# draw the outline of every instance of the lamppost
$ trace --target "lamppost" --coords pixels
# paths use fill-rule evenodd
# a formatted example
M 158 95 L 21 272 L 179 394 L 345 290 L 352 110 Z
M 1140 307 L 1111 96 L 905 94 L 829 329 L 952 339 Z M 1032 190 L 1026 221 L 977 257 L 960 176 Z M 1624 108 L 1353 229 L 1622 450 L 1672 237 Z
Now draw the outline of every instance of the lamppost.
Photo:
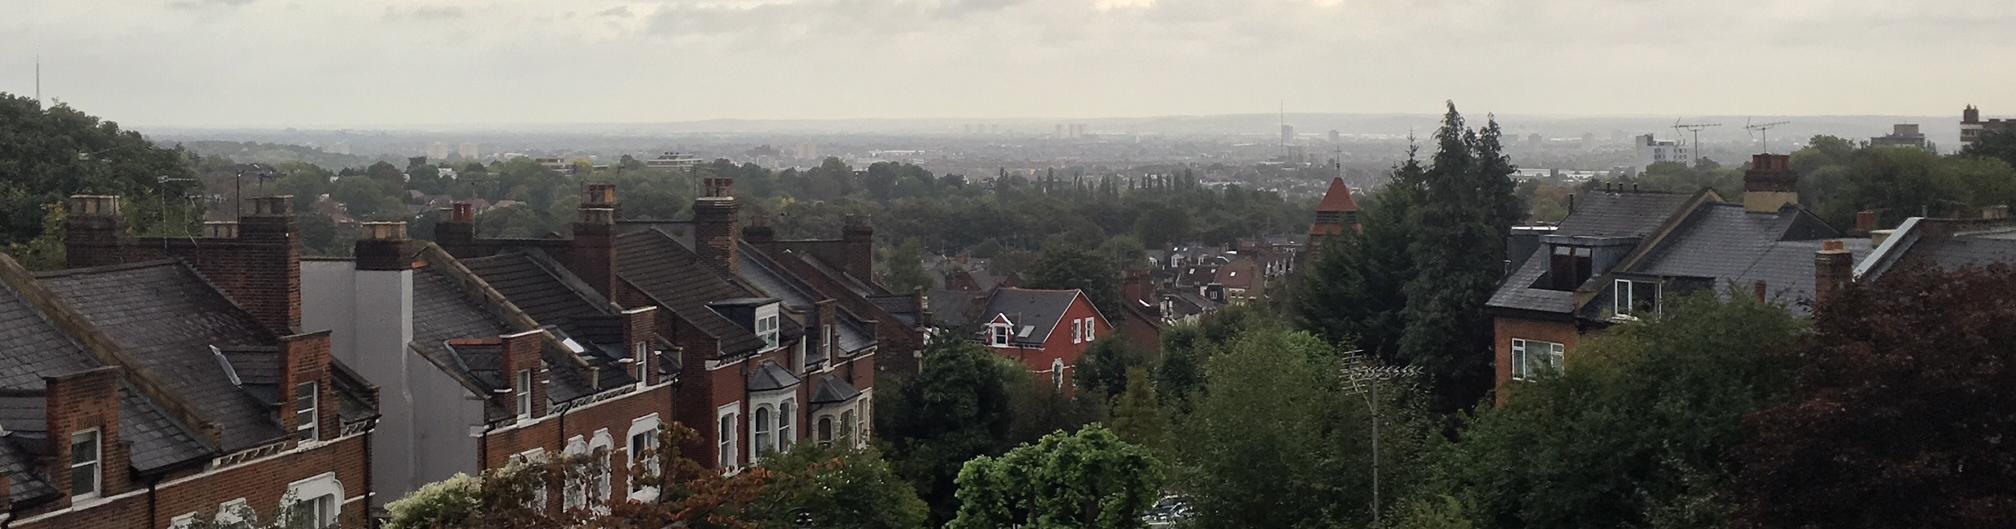
M 1380 496 L 1380 449 L 1378 387 L 1380 381 L 1411 378 L 1419 375 L 1421 371 L 1418 367 L 1384 365 L 1361 350 L 1345 352 L 1345 363 L 1342 374 L 1346 392 L 1364 395 L 1371 421 L 1372 483 L 1372 527 L 1380 527 L 1382 506 Z

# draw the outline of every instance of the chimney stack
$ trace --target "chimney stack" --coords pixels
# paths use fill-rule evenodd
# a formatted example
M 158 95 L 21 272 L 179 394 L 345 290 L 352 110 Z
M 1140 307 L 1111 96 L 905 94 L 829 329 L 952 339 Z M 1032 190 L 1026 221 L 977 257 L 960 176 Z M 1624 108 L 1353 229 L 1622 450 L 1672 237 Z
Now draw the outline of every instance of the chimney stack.
M 544 330 L 534 330 L 501 336 L 502 358 L 506 388 L 512 392 L 504 396 L 507 400 L 507 408 L 515 415 L 536 418 L 543 416 L 547 410 L 547 385 L 542 382 L 546 377 L 541 360 L 541 353 L 544 346 Z M 529 411 L 518 409 L 517 394 L 521 390 L 531 394 Z M 521 372 L 529 372 L 529 381 L 521 378 Z M 529 382 L 529 387 L 520 384 Z
M 1797 174 L 1791 171 L 1789 165 L 1790 155 L 1766 154 L 1754 154 L 1751 167 L 1746 173 L 1744 179 L 1744 204 L 1746 212 L 1757 213 L 1776 213 L 1785 205 L 1796 205 L 1799 201 L 1797 190 Z
M 694 249 L 701 259 L 733 275 L 739 275 L 739 259 L 737 219 L 739 208 L 733 196 L 733 178 L 711 177 L 703 180 L 703 195 L 694 201 Z
M 188 250 L 193 256 L 192 263 L 249 313 L 276 334 L 289 335 L 296 333 L 301 320 L 300 276 L 300 247 L 290 206 L 293 197 L 286 195 L 251 198 L 253 209 L 240 218 L 235 246 L 220 252 L 193 247 Z
M 613 237 L 617 203 L 614 184 L 596 183 L 586 185 L 577 221 L 573 226 L 573 237 L 569 251 L 568 266 L 572 272 L 588 283 L 606 298 L 612 300 L 616 298 L 618 279 Z
M 239 237 L 245 239 L 276 240 L 292 238 L 295 230 L 291 209 L 292 195 L 279 195 L 251 198 L 253 210 L 248 214 L 242 216 L 239 222 Z
M 768 225 L 765 219 L 759 217 L 753 219 L 750 225 L 742 229 L 742 239 L 766 253 L 774 253 L 776 242 L 774 228 Z
M 204 238 L 211 239 L 234 239 L 238 238 L 239 228 L 239 223 L 235 221 L 205 221 L 203 224 L 204 229 L 203 234 Z
M 1853 233 L 1857 235 L 1868 235 L 1877 229 L 1878 221 L 1877 212 L 1870 210 L 1862 210 L 1857 213 Z
M 1827 305 L 1839 292 L 1847 288 L 1853 281 L 1853 256 L 1839 240 L 1827 240 L 1815 255 L 1815 278 L 1814 299 L 1816 310 Z
M 415 251 L 408 237 L 407 226 L 405 222 L 361 222 L 361 238 L 354 244 L 355 266 L 357 270 L 386 271 L 408 270 L 412 268 L 412 258 Z
M 844 250 L 844 262 L 842 266 L 847 273 L 863 281 L 872 281 L 874 277 L 873 272 L 873 235 L 874 231 L 865 218 L 847 214 L 842 229 L 842 238 Z
M 434 242 L 452 255 L 461 256 L 475 240 L 475 231 L 473 205 L 468 202 L 453 202 L 450 208 L 442 210 L 443 216 L 436 224 Z
M 116 264 L 124 261 L 121 245 L 125 238 L 123 221 L 120 210 L 120 197 L 115 195 L 80 195 L 71 195 L 66 204 L 66 210 L 64 239 L 67 267 L 76 268 Z

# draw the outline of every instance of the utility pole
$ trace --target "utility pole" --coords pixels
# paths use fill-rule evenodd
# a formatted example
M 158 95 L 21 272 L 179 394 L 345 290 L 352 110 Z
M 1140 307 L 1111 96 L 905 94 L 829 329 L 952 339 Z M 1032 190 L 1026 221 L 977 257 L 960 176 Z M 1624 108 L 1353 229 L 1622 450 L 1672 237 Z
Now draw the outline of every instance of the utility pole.
M 1784 125 L 1789 124 L 1789 121 L 1774 121 L 1774 122 L 1751 124 L 1746 124 L 1745 129 L 1759 131 L 1762 138 L 1763 152 L 1767 154 L 1771 153 L 1768 143 L 1768 130 L 1772 128 Z
M 1677 118 L 1673 127 L 1676 131 L 1676 135 L 1680 130 L 1686 130 L 1692 133 L 1693 142 L 1690 148 L 1693 151 L 1691 155 L 1693 167 L 1700 167 L 1700 160 L 1704 158 L 1702 149 L 1700 148 L 1699 133 L 1702 129 L 1721 126 L 1719 123 L 1683 123 Z
M 42 98 L 41 87 L 40 62 L 38 53 L 35 58 L 35 97 L 39 107 L 43 102 Z

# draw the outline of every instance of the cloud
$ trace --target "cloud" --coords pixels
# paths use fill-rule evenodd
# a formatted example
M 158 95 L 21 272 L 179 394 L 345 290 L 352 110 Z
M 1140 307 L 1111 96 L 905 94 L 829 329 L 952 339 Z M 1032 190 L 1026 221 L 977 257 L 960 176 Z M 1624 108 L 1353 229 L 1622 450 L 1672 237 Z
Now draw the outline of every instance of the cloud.
M 450 20 L 463 18 L 467 15 L 461 6 L 446 5 L 444 6 L 424 6 L 402 9 L 392 6 L 387 6 L 384 11 L 383 18 L 389 20 L 410 19 L 414 20 L 433 21 Z
M 619 18 L 632 18 L 634 15 L 627 4 L 614 7 L 596 12 L 596 16 Z
M 249 4 L 256 0 L 174 0 L 167 3 L 168 7 L 172 9 L 200 9 L 210 7 L 237 7 Z

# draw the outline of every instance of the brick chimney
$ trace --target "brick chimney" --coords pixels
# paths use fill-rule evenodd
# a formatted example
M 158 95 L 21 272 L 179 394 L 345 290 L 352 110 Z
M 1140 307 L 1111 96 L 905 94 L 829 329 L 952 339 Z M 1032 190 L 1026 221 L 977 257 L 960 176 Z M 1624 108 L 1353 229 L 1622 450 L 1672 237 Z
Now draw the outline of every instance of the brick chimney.
M 108 497 L 127 492 L 130 488 L 130 454 L 121 434 L 120 405 L 121 371 L 116 367 L 107 366 L 64 375 L 45 377 L 45 415 L 50 446 L 50 465 L 47 471 L 51 484 L 62 494 L 66 503 L 79 491 L 73 490 L 71 468 L 73 444 L 78 434 L 96 431 L 97 469 L 99 475 L 97 497 Z
M 467 251 L 475 238 L 475 230 L 473 204 L 466 202 L 453 202 L 450 208 L 441 210 L 443 217 L 435 224 L 434 242 L 452 255 L 463 256 L 462 252 Z
M 736 243 L 738 206 L 733 196 L 733 178 L 711 177 L 704 180 L 703 195 L 696 199 L 694 205 L 694 249 L 701 259 L 732 275 L 739 275 L 739 249 Z
M 392 222 L 361 222 L 362 231 L 361 238 L 354 244 L 355 266 L 357 270 L 380 271 L 394 271 L 409 270 L 413 268 L 414 245 L 408 237 L 407 224 L 401 220 Z
M 1876 212 L 1871 210 L 1862 210 L 1857 213 L 1855 219 L 1855 226 L 1852 233 L 1859 235 L 1867 235 L 1876 230 L 1878 225 L 1878 217 Z
M 292 196 L 283 195 L 252 198 L 253 209 L 239 220 L 237 243 L 224 252 L 210 251 L 197 246 L 189 248 L 193 264 L 261 323 L 277 334 L 288 335 L 296 333 L 301 320 L 300 274 L 300 247 L 290 207 Z
M 120 197 L 113 195 L 80 195 L 71 195 L 66 203 L 65 231 L 63 235 L 66 253 L 66 267 L 76 268 L 116 264 L 124 261 L 122 243 L 125 239 L 125 229 L 120 211 Z
M 614 224 L 618 205 L 615 184 L 593 183 L 585 185 L 583 199 L 579 207 L 577 220 L 573 226 L 573 235 L 568 254 L 567 265 L 571 271 L 608 299 L 616 299 L 618 279 L 614 243 Z
M 1970 104 L 1966 106 L 1963 111 L 1962 124 L 1974 124 L 1980 122 L 1980 114 L 1978 108 Z
M 1744 205 L 1746 211 L 1754 213 L 1777 213 L 1785 204 L 1798 204 L 1797 175 L 1789 167 L 1790 155 L 1766 154 L 1753 155 L 1751 167 L 1746 172 L 1744 179 Z
M 1149 270 L 1135 270 L 1126 272 L 1121 286 L 1123 295 L 1127 300 L 1137 302 L 1149 300 L 1154 297 L 1154 290 Z
M 1853 256 L 1839 240 L 1823 241 L 1822 249 L 1817 252 L 1815 258 L 1815 277 L 1814 300 L 1816 308 L 1824 307 L 1842 290 L 1849 286 L 1853 279 Z
M 239 223 L 235 221 L 205 221 L 203 224 L 203 238 L 208 239 L 223 239 L 225 240 L 238 238 L 239 230 Z
M 847 273 L 862 281 L 870 281 L 874 280 L 873 267 L 874 254 L 873 243 L 874 230 L 867 219 L 853 215 L 847 215 L 842 228 L 842 240 L 844 256 L 842 266 Z
M 547 385 L 543 382 L 546 378 L 541 360 L 541 353 L 544 346 L 544 330 L 532 330 L 500 337 L 502 342 L 502 361 L 504 382 L 511 392 L 505 395 L 506 409 L 515 415 L 526 415 L 527 411 L 518 409 L 517 392 L 529 390 L 531 394 L 531 406 L 529 416 L 535 418 L 543 416 L 547 410 Z M 530 371 L 530 388 L 521 386 L 520 371 Z
M 340 435 L 341 423 L 337 408 L 338 396 L 333 386 L 331 374 L 330 330 L 281 337 L 280 342 L 283 365 L 279 421 L 298 443 L 333 439 Z M 300 413 L 309 407 L 313 407 L 312 426 L 306 421 L 312 417 Z M 315 398 L 311 401 L 306 397 L 312 389 Z

